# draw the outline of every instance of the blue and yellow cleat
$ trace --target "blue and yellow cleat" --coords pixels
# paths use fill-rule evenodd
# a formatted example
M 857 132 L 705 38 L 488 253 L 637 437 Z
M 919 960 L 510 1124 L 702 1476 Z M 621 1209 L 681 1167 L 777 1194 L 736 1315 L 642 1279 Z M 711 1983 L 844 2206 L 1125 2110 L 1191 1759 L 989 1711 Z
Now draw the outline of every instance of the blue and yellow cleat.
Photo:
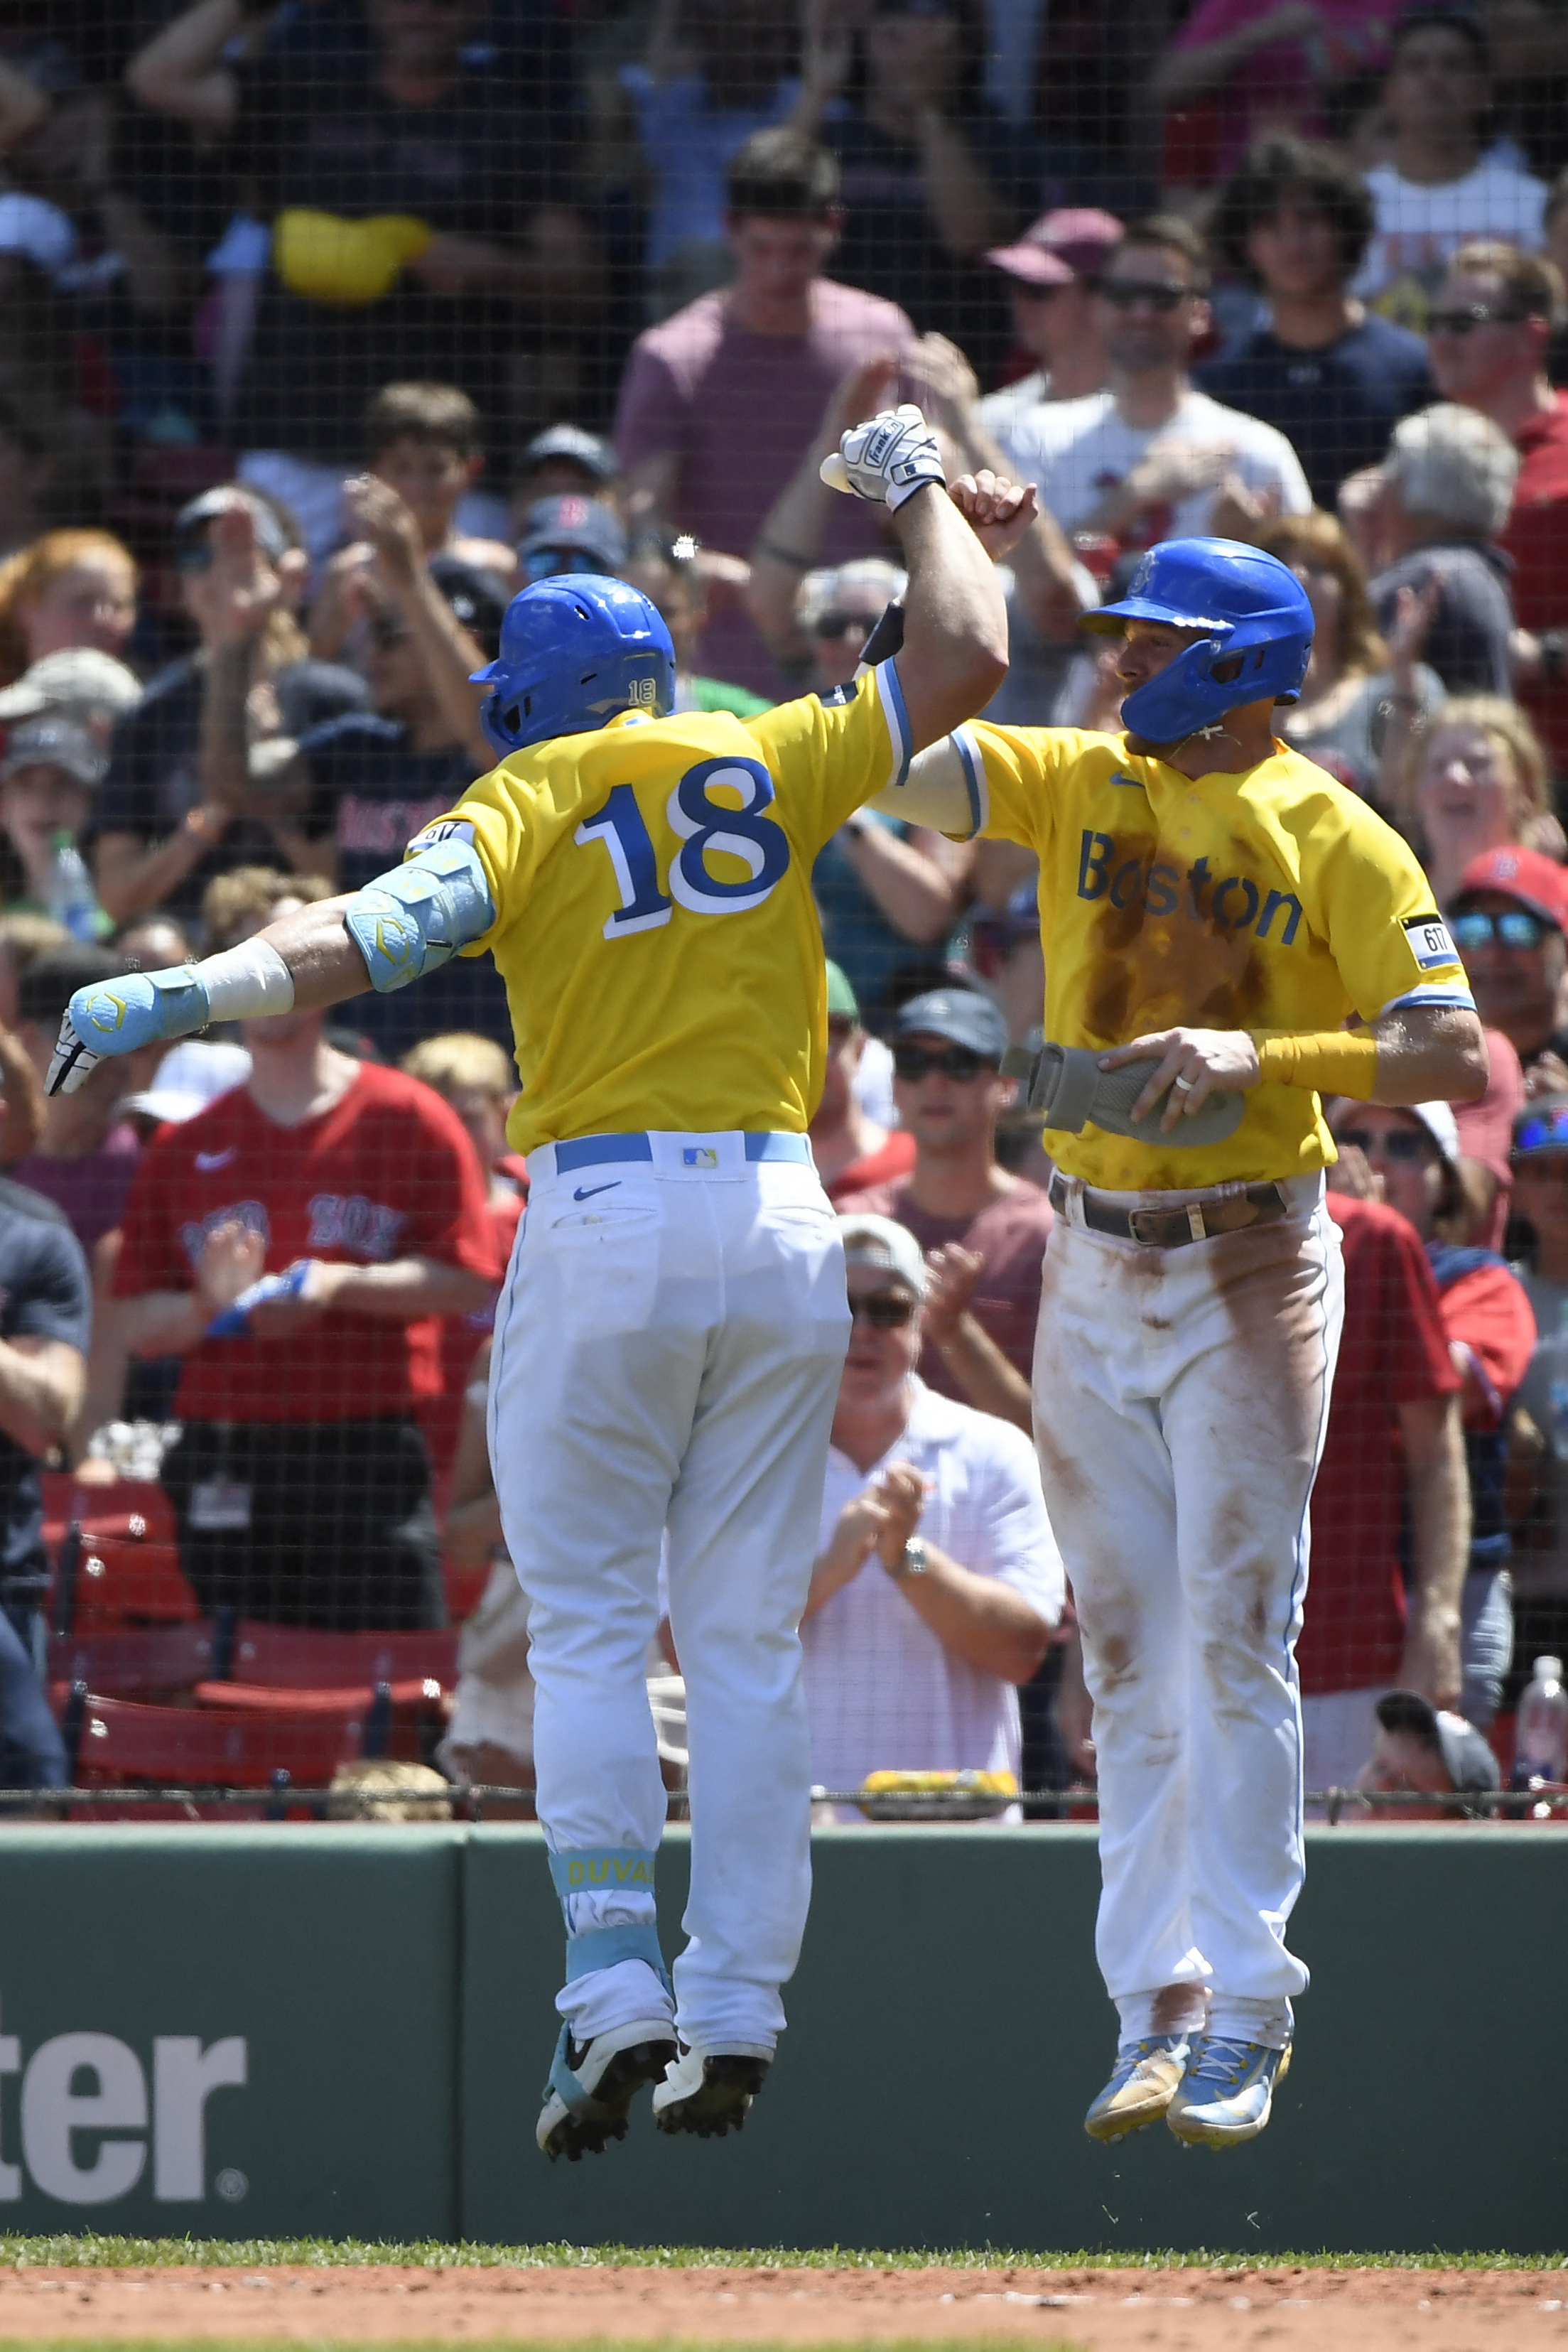
M 1180 2084 L 1189 2046 L 1185 2034 L 1145 2037 L 1120 2046 L 1112 2076 L 1086 2112 L 1084 2128 L 1090 2137 L 1110 2145 L 1161 2119 L 1166 2113 Z
M 1194 2038 L 1186 2072 L 1166 2116 L 1170 2129 L 1183 2143 L 1224 2148 L 1258 2137 L 1269 2124 L 1274 2091 L 1288 2074 L 1291 2050 L 1207 2035 Z

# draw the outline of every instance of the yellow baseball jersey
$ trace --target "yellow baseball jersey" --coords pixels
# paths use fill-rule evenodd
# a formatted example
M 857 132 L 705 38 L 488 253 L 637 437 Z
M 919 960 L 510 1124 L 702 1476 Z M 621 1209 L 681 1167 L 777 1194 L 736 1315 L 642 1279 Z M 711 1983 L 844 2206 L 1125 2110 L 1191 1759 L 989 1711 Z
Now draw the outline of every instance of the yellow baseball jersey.
M 1045 1036 L 1064 1045 L 1108 1048 L 1175 1025 L 1315 1033 L 1336 1031 L 1352 1013 L 1368 1023 L 1399 1005 L 1472 1005 L 1467 977 L 1410 847 L 1359 798 L 1281 742 L 1271 757 L 1243 774 L 1210 774 L 1195 782 L 1155 757 L 1130 754 L 1124 736 L 973 725 L 956 732 L 981 833 L 1025 844 L 1040 856 L 1040 910 L 1046 971 Z M 1336 1157 L 1315 1093 L 1270 1081 L 1249 1091 L 1240 1128 L 1216 1146 L 1171 1151 L 1087 1127 L 1077 1136 L 1047 1129 L 1046 1147 L 1063 1171 L 1109 1190 L 1174 1190 L 1289 1177 L 1322 1168 Z
M 634 1130 L 803 1132 L 821 1097 L 826 1045 L 826 970 L 810 875 L 818 850 L 856 806 L 907 772 L 910 740 L 896 674 L 890 661 L 839 694 L 797 699 L 748 720 L 692 712 L 655 721 L 628 711 L 594 732 L 559 738 L 514 754 L 468 789 L 454 810 L 411 842 L 408 854 L 455 835 L 473 841 L 498 914 L 492 929 L 464 953 L 492 953 L 507 988 L 523 1089 L 507 1125 L 511 1145 L 525 1153 L 544 1141 Z

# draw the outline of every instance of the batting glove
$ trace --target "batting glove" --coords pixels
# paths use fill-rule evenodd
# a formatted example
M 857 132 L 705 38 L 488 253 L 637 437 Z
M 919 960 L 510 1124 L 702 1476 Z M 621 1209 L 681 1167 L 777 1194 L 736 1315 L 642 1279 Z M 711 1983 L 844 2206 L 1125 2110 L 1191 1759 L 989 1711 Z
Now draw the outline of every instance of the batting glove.
M 824 458 L 820 468 L 821 478 L 829 487 L 896 510 L 904 500 L 927 485 L 946 486 L 946 478 L 936 438 L 917 405 L 908 404 L 883 412 L 841 435 L 839 451 Z
M 74 1027 L 68 1009 L 62 1017 L 59 1034 L 47 1073 L 47 1092 L 51 1097 L 74 1092 L 82 1086 L 103 1055 L 86 1046 Z

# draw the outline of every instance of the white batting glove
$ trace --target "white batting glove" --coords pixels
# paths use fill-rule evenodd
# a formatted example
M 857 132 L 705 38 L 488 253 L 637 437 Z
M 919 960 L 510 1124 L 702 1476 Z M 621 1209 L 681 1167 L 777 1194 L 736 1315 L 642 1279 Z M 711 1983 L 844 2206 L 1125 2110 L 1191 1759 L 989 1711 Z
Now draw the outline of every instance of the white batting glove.
M 86 1045 L 77 1032 L 68 1010 L 62 1018 L 59 1034 L 47 1073 L 47 1092 L 49 1097 L 74 1092 L 83 1085 L 102 1056 Z
M 936 436 L 916 404 L 905 403 L 849 430 L 841 438 L 839 450 L 821 462 L 820 477 L 829 487 L 896 510 L 904 500 L 927 485 L 946 486 L 946 477 Z

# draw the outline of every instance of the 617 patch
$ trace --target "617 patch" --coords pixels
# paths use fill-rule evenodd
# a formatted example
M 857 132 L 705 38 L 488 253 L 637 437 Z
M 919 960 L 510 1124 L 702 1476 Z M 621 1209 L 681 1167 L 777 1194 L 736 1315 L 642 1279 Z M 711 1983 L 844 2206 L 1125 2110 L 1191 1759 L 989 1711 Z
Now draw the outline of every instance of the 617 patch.
M 1403 925 L 1418 967 L 1425 971 L 1458 963 L 1460 960 L 1445 921 L 1434 914 L 1403 919 Z

